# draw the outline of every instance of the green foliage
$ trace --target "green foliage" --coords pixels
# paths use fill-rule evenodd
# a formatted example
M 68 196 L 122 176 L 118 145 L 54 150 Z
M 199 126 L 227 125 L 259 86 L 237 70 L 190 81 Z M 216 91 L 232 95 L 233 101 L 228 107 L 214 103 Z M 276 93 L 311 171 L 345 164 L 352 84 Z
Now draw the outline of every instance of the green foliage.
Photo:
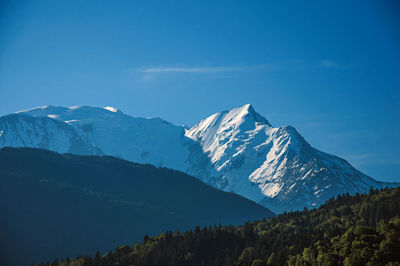
M 371 190 L 369 194 L 352 196 L 342 195 L 335 199 L 330 200 L 316 210 L 306 210 L 282 214 L 270 219 L 246 223 L 240 227 L 229 226 L 197 227 L 192 231 L 173 233 L 169 231 L 156 237 L 146 237 L 142 243 L 128 247 L 119 247 L 114 251 L 100 258 L 97 254 L 93 260 L 79 258 L 69 262 L 61 261 L 59 265 L 86 265 L 83 263 L 93 263 L 88 265 L 217 265 L 291 265 L 296 266 L 305 265 L 399 265 L 400 255 L 400 188 L 395 189 Z
M 49 151 L 38 149 L 6 147 L 0 150 L 0 208 L 2 215 L 0 219 L 0 245 L 2 249 L 0 256 L 0 265 L 28 265 L 42 261 L 79 254 L 93 254 L 98 250 L 103 253 L 118 244 L 142 241 L 144 234 L 157 235 L 167 230 L 187 230 L 197 225 L 201 226 L 218 223 L 239 225 L 250 219 L 259 219 L 273 215 L 269 210 L 238 195 L 217 190 L 182 172 L 169 169 L 134 163 L 107 156 L 83 156 L 68 154 L 59 154 Z M 98 257 L 93 259 L 93 263 L 98 264 Z M 145 241 L 151 250 L 151 241 Z M 87 264 L 91 261 L 81 261 Z M 189 253 L 188 260 L 192 257 Z

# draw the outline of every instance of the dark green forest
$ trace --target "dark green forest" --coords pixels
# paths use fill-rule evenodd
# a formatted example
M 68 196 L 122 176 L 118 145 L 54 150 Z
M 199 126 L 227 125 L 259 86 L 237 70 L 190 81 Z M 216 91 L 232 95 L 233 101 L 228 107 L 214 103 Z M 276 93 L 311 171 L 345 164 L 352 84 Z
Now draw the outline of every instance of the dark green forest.
M 299 211 L 281 214 L 272 218 L 246 223 L 240 226 L 226 226 L 216 225 L 205 227 L 196 227 L 192 230 L 184 232 L 174 232 L 168 231 L 155 237 L 144 236 L 142 243 L 129 246 L 119 246 L 114 250 L 104 254 L 96 253 L 93 257 L 87 256 L 80 256 L 74 259 L 64 259 L 43 265 L 61 265 L 253 265 L 399 265 L 400 259 L 400 187 L 395 189 L 371 190 L 368 194 L 358 195 L 340 195 L 335 199 L 331 199 L 317 209 Z
M 174 170 L 129 162 L 109 156 L 83 156 L 68 154 L 58 154 L 47 150 L 23 148 L 2 148 L 0 152 L 0 265 L 28 265 L 54 259 L 81 254 L 92 254 L 98 250 L 104 253 L 118 245 L 140 242 L 145 234 L 157 235 L 168 230 L 187 230 L 196 226 L 218 223 L 239 225 L 248 220 L 260 219 L 274 215 L 271 211 L 253 202 L 235 194 L 219 191 L 184 173 Z

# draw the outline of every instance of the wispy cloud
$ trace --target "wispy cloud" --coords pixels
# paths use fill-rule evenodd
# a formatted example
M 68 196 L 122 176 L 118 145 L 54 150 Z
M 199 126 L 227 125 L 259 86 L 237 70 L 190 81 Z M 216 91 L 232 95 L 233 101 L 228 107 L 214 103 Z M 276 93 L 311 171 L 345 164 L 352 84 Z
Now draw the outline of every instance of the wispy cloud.
M 337 62 L 332 60 L 326 59 L 322 60 L 320 60 L 317 65 L 318 65 L 319 68 L 329 68 L 334 69 L 332 68 L 341 69 L 348 69 L 356 67 L 354 66 L 356 65 L 348 64 L 339 63 Z
M 245 66 L 227 66 L 205 67 L 155 67 L 143 68 L 137 69 L 137 72 L 146 73 L 174 73 L 172 72 L 179 73 L 212 73 L 233 72 L 256 71 L 262 71 L 271 70 L 273 66 L 266 64 L 261 65 Z
M 319 66 L 322 67 L 332 67 L 336 68 L 341 66 L 340 65 L 336 63 L 331 60 L 325 59 L 326 60 L 321 60 Z

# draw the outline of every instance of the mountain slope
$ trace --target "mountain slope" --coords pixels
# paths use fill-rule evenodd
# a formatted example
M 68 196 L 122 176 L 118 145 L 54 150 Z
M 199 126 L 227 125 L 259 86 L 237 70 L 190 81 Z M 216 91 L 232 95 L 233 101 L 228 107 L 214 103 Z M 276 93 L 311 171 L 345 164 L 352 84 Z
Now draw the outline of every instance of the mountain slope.
M 63 153 L 68 152 L 80 154 L 105 154 L 140 163 L 147 163 L 183 171 L 198 178 L 204 182 L 221 190 L 234 192 L 263 205 L 276 212 L 316 207 L 332 196 L 342 193 L 360 193 L 368 191 L 370 186 L 378 188 L 400 185 L 388 183 L 379 182 L 358 171 L 343 159 L 316 150 L 291 126 L 275 128 L 248 104 L 240 107 L 214 114 L 189 129 L 174 125 L 158 118 L 136 118 L 126 115 L 112 107 L 99 108 L 84 106 L 63 107 L 45 106 L 19 112 L 15 114 L 0 117 L 0 146 L 29 147 L 44 148 Z
M 84 136 L 78 134 L 72 126 L 66 123 L 47 117 L 33 117 L 29 115 L 21 114 L 17 115 L 9 115 L 0 117 L 0 147 L 12 146 L 15 147 L 34 147 L 56 151 L 63 153 L 70 152 L 84 155 L 95 154 L 102 154 L 101 150 L 95 146 Z
M 299 211 L 284 214 L 265 220 L 246 223 L 237 227 L 232 226 L 200 228 L 181 233 L 166 232 L 156 237 L 152 237 L 135 246 L 120 246 L 102 256 L 99 254 L 93 258 L 86 256 L 69 261 L 75 265 L 177 265 L 287 265 L 291 266 L 298 265 L 399 265 L 400 261 L 400 200 L 400 188 L 377 191 L 372 190 L 368 194 L 351 196 L 343 195 L 335 199 L 331 199 L 318 209 Z M 71 265 L 65 260 L 61 260 L 60 265 Z
M 319 151 L 310 146 L 300 134 L 292 127 L 288 126 L 277 128 L 272 127 L 268 120 L 257 113 L 251 105 L 247 104 L 241 107 L 215 114 L 203 120 L 187 131 L 185 135 L 199 143 L 222 177 L 219 188 L 226 191 L 232 191 L 261 204 L 277 212 L 293 209 L 301 209 L 305 207 L 316 207 L 334 195 L 348 192 L 352 194 L 368 191 L 370 187 L 382 187 L 396 185 L 379 182 L 358 171 L 343 159 Z
M 50 106 L 44 106 L 18 112 L 11 115 L 0 117 L 0 129 L 3 133 L 0 137 L 0 147 L 10 146 L 17 147 L 23 147 L 44 148 L 61 153 L 70 152 L 83 155 L 90 154 L 105 154 L 140 163 L 148 163 L 158 166 L 162 166 L 186 172 L 199 178 L 206 182 L 210 182 L 218 175 L 198 144 L 184 135 L 185 131 L 183 127 L 177 126 L 158 118 L 135 118 L 124 114 L 120 111 L 111 107 L 100 108 L 85 106 L 60 107 Z M 82 144 L 76 145 L 76 137 Z M 76 147 L 87 147 L 77 151 Z M 35 137 L 34 142 L 31 137 Z
M 111 157 L 63 155 L 44 150 L 21 148 L 2 148 L 0 152 L 0 209 L 2 216 L 0 223 L 1 246 L 2 250 L 0 261 L 2 265 L 24 265 L 43 260 L 52 260 L 58 257 L 75 256 L 82 252 L 91 254 L 97 250 L 104 251 L 118 244 L 135 242 L 141 240 L 145 234 L 154 235 L 166 230 L 187 229 L 196 225 L 222 224 L 236 224 L 273 215 L 269 210 L 235 194 L 219 191 L 184 173 L 174 170 L 146 165 L 137 164 Z

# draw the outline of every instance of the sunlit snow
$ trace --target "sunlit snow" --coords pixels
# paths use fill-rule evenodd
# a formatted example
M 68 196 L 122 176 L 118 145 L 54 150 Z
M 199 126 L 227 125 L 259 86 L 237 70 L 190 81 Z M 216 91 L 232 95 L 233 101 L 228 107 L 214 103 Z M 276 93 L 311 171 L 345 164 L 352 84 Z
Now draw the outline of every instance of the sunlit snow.
M 257 202 L 277 212 L 292 208 L 299 208 L 316 206 L 332 196 L 341 193 L 367 192 L 370 186 L 383 187 L 389 184 L 378 182 L 356 170 L 343 159 L 319 151 L 310 146 L 294 128 L 289 126 L 275 128 L 250 105 L 246 105 L 211 115 L 190 128 L 174 125 L 160 118 L 136 118 L 124 114 L 114 107 L 97 108 L 88 106 L 73 106 L 69 107 L 43 106 L 22 111 L 6 116 L 0 117 L 0 147 L 8 146 L 21 147 L 35 147 L 47 149 L 62 153 L 68 152 L 82 154 L 106 154 L 141 163 L 147 163 L 179 170 L 186 172 L 217 188 L 227 191 L 232 191 Z
M 117 109 L 113 107 L 107 106 L 108 107 L 104 107 L 104 109 L 112 112 L 118 112 L 118 109 Z

